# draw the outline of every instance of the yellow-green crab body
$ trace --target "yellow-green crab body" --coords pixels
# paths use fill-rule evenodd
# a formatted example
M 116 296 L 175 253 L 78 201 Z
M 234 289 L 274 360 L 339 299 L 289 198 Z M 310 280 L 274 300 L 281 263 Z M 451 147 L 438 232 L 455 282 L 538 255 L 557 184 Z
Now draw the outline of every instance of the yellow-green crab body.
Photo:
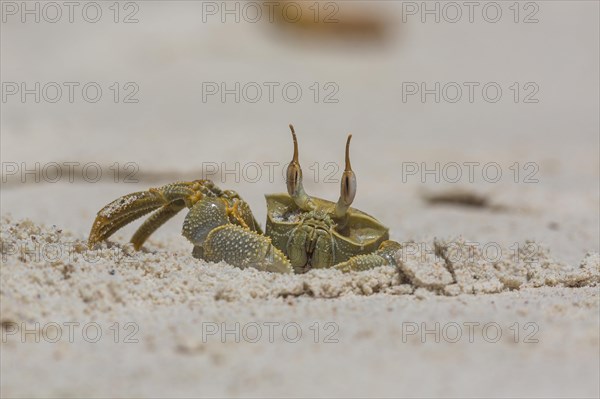
M 302 185 L 302 173 L 298 160 L 297 139 L 291 126 L 294 143 L 294 157 L 287 170 L 287 182 L 288 194 L 267 194 L 267 214 L 266 231 L 264 235 L 246 202 L 234 191 L 220 189 L 209 180 L 173 183 L 158 188 L 126 195 L 112 202 L 99 211 L 90 233 L 89 242 L 90 247 L 105 239 L 127 224 L 151 212 L 156 211 L 138 228 L 131 241 L 138 250 L 152 233 L 186 206 L 190 210 L 185 219 L 182 233 L 194 246 L 193 255 L 198 258 L 215 262 L 223 261 L 241 268 L 251 267 L 266 271 L 303 273 L 313 268 L 326 268 L 333 267 L 343 271 L 364 270 L 383 265 L 395 265 L 393 254 L 399 249 L 399 244 L 388 240 L 388 229 L 370 215 L 350 207 L 356 192 L 356 180 L 350 166 L 349 153 L 350 135 L 346 145 L 346 167 L 342 179 L 340 198 L 337 203 L 306 195 Z
M 331 216 L 335 208 L 335 203 L 322 199 L 313 197 L 312 199 L 317 206 L 316 210 L 305 212 L 298 208 L 291 197 L 286 194 L 273 194 L 266 196 L 268 210 L 265 234 L 270 237 L 274 246 L 281 249 L 288 259 L 296 272 L 304 272 L 312 268 L 327 268 L 348 260 L 355 255 L 373 253 L 380 247 L 381 243 L 388 239 L 388 230 L 371 216 L 353 208 L 349 208 L 349 220 L 345 231 L 338 231 L 337 224 Z

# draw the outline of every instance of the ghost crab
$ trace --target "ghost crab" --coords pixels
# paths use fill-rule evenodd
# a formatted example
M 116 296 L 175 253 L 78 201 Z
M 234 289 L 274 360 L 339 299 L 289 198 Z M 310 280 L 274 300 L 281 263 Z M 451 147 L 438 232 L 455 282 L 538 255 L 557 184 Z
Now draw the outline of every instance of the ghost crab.
M 347 138 L 345 156 L 345 168 L 341 181 L 341 193 L 337 203 L 310 196 L 303 189 L 302 172 L 298 159 L 298 145 L 294 127 L 290 125 L 294 145 L 293 158 L 287 169 L 287 193 L 266 195 L 267 207 L 266 232 L 262 232 L 247 203 L 233 190 L 220 190 L 211 180 L 172 183 L 164 186 L 122 196 L 104 207 L 98 213 L 91 230 L 88 243 L 90 248 L 129 223 L 151 212 L 155 211 L 137 230 L 131 240 L 135 249 L 140 249 L 147 238 L 163 224 L 184 208 L 190 209 L 183 224 L 182 234 L 194 245 L 193 257 L 215 262 L 222 261 L 241 268 L 253 267 L 263 271 L 304 273 L 312 268 L 335 268 L 345 272 L 364 270 L 385 265 L 396 266 L 393 254 L 400 248 L 400 244 L 389 240 L 388 229 L 373 217 L 359 210 L 350 207 L 356 194 L 356 178 L 350 163 L 349 150 L 351 135 Z

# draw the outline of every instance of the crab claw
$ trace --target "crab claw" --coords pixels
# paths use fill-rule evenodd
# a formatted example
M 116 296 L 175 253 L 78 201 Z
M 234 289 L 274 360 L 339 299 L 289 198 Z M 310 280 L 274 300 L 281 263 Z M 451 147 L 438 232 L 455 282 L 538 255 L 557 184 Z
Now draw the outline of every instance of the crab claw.
M 137 231 L 131 240 L 135 248 L 139 249 L 147 238 L 159 227 L 187 206 L 191 206 L 206 195 L 218 195 L 222 192 L 207 180 L 198 180 L 190 182 L 179 182 L 166 185 L 159 188 L 153 188 L 149 190 L 128 194 L 113 201 L 99 211 L 92 226 L 88 241 L 88 245 L 91 249 L 95 244 L 108 238 L 119 229 L 139 218 L 153 211 L 158 209 Z
M 249 267 L 255 268 L 262 271 L 266 271 L 282 273 L 292 273 L 293 270 L 289 261 L 281 250 L 277 249 L 272 243 L 270 238 L 239 226 L 231 224 L 226 224 L 212 230 L 208 235 L 204 243 L 203 252 L 203 259 L 214 262 L 224 261 L 230 264 L 243 269 Z
M 92 227 L 88 241 L 88 245 L 91 249 L 95 244 L 108 238 L 115 232 L 131 222 L 164 205 L 165 201 L 156 192 L 150 191 L 144 191 L 125 195 L 113 201 L 101 209 L 98 213 Z

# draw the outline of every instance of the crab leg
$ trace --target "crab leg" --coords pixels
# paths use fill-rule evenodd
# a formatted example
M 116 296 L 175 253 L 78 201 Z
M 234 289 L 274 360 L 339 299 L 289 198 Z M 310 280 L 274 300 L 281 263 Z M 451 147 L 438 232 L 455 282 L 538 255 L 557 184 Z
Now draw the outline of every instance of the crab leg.
M 182 200 L 177 200 L 161 207 L 146 220 L 144 222 L 138 229 L 130 240 L 136 250 L 140 249 L 147 238 L 166 222 L 174 216 L 185 207 L 185 202 Z
M 113 201 L 99 211 L 94 222 L 87 242 L 90 248 L 99 242 L 106 239 L 119 229 L 152 211 L 164 206 L 175 209 L 182 203 L 186 206 L 191 206 L 207 195 L 214 196 L 223 193 L 208 180 L 197 180 L 199 181 L 173 183 L 154 189 L 128 194 Z M 142 226 L 143 231 L 149 230 L 148 234 L 140 232 L 134 244 L 138 242 L 140 246 L 144 241 L 139 241 L 142 237 L 146 239 L 150 234 L 170 217 L 166 217 L 166 209 L 150 219 L 149 223 Z M 162 222 L 154 227 L 158 220 Z
M 344 262 L 339 263 L 334 266 L 334 268 L 343 271 L 341 272 L 361 271 L 370 269 L 381 266 L 397 266 L 394 255 L 397 251 L 401 249 L 401 245 L 394 241 L 388 240 L 381 243 L 380 247 L 375 252 L 368 254 L 354 256 Z

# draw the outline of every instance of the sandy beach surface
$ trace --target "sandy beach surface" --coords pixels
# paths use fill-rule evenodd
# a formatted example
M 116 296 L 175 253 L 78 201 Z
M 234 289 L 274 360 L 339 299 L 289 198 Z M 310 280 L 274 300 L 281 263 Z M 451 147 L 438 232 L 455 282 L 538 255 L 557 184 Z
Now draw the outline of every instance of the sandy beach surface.
M 476 13 L 474 22 L 422 21 L 418 3 L 404 2 L 337 2 L 341 22 L 337 30 L 322 24 L 267 22 L 221 20 L 220 2 L 140 2 L 119 11 L 118 22 L 131 13 L 139 22 L 118 24 L 109 3 L 99 2 L 104 17 L 96 24 L 76 17 L 76 21 L 25 23 L 4 4 L 1 30 L 3 99 L 0 118 L 2 171 L 1 214 L 0 322 L 2 327 L 0 392 L 3 397 L 596 397 L 600 395 L 600 317 L 599 6 L 597 2 L 536 2 L 516 16 L 509 3 L 499 2 L 503 18 L 494 24 Z M 131 224 L 91 250 L 85 244 L 97 211 L 119 196 L 176 181 L 207 178 L 242 195 L 263 227 L 266 216 L 264 194 L 286 191 L 283 173 L 293 153 L 287 124 L 296 125 L 307 193 L 332 200 L 338 199 L 346 134 L 353 133 L 351 156 L 359 187 L 353 206 L 369 213 L 390 228 L 390 238 L 403 244 L 396 257 L 399 266 L 347 273 L 317 269 L 302 275 L 281 275 L 198 260 L 191 255 L 192 245 L 180 234 L 185 211 L 160 228 L 138 252 L 128 242 L 139 223 Z M 411 89 L 437 86 L 451 88 L 476 82 L 475 98 L 452 102 L 454 92 L 441 90 L 422 98 Z M 77 82 L 72 102 L 66 93 L 55 103 L 51 83 Z M 266 93 L 254 103 L 253 92 L 235 89 L 237 83 L 249 89 L 277 84 L 272 102 Z M 78 89 L 92 82 L 103 90 L 96 103 Z M 491 83 L 503 91 L 493 102 L 479 88 Z M 293 102 L 279 88 L 291 84 L 304 94 Z M 39 103 L 33 94 L 22 96 L 21 83 L 34 90 L 40 81 Z M 209 94 L 225 85 L 233 94 Z M 537 23 L 521 23 L 526 16 L 538 18 Z

